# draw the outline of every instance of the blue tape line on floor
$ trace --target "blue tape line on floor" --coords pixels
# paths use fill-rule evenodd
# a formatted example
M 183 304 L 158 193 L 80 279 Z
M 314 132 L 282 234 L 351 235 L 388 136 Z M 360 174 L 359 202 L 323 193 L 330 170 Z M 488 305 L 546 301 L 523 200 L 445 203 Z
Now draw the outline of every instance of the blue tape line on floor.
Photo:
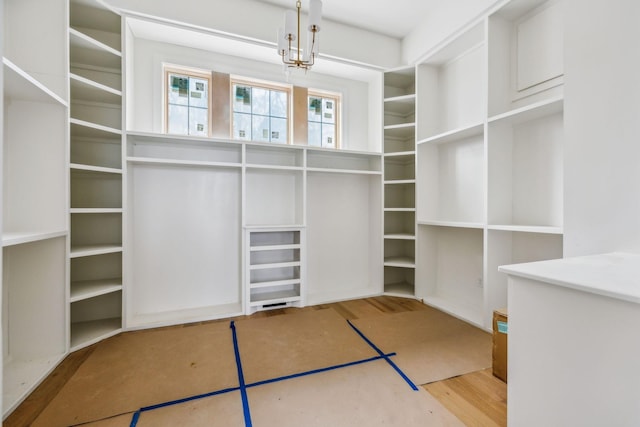
M 141 411 L 139 410 L 135 412 L 132 418 L 130 425 L 130 427 L 134 427 L 136 426 L 140 416 Z
M 394 362 L 389 359 L 391 358 L 386 357 L 382 351 L 370 340 L 356 327 L 350 322 L 352 321 L 347 320 L 348 323 L 355 332 L 362 338 L 381 356 L 393 367 L 396 371 L 410 386 L 414 391 L 418 391 L 418 388 Z
M 238 375 L 243 407 L 245 422 L 245 427 L 252 427 L 251 417 L 246 389 L 239 350 L 235 325 L 235 321 L 231 321 L 230 327 L 232 330 L 234 349 Z
M 261 385 L 273 383 L 286 380 L 310 375 L 325 372 L 342 368 L 361 364 L 384 359 L 389 356 L 393 356 L 397 353 L 391 353 L 381 356 L 377 356 L 370 358 L 356 361 L 313 370 L 295 374 L 293 374 L 276 378 L 257 382 L 246 385 L 247 388 L 255 387 Z

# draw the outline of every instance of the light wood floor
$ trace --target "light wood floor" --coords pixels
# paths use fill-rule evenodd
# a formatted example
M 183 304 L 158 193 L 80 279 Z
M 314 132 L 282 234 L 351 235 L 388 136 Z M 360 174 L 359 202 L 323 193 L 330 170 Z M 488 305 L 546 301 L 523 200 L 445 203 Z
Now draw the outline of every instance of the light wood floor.
M 422 386 L 468 426 L 483 427 L 507 426 L 506 384 L 493 376 L 489 369 L 445 380 Z M 3 423 L 3 427 L 25 427 L 31 424 L 94 350 L 95 345 L 70 354 L 54 371 Z M 255 313 L 252 317 L 266 317 L 319 309 L 331 307 L 346 319 L 351 319 L 409 311 L 422 310 L 425 306 L 416 300 L 382 296 L 303 308 L 289 308 Z M 179 329 L 182 325 L 171 327 Z M 231 319 L 221 319 L 226 322 Z

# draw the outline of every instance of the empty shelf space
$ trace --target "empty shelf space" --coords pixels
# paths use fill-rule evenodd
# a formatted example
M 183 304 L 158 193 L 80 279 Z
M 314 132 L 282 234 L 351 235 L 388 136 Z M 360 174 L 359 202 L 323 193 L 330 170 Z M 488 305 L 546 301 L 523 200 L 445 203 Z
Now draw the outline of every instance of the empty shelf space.
M 299 243 L 295 244 L 285 244 L 263 245 L 256 245 L 250 247 L 250 251 L 254 252 L 259 251 L 264 251 L 283 250 L 300 249 L 301 245 Z
M 118 174 L 122 174 L 122 170 L 120 169 L 89 165 L 79 164 L 75 164 L 73 163 L 69 165 L 70 169 L 77 170 L 93 172 L 104 173 Z
M 75 48 L 94 50 L 110 54 L 119 60 L 122 56 L 120 51 L 117 50 L 74 28 L 69 28 L 69 35 L 70 45 L 72 49 Z M 118 69 L 119 67 L 119 61 L 118 63 Z
M 269 269 L 274 268 L 296 267 L 300 266 L 300 261 L 293 261 L 289 262 L 280 262 L 272 263 L 256 264 L 252 264 L 250 267 L 251 270 Z
M 111 279 L 89 280 L 71 282 L 70 302 L 72 303 L 78 301 L 122 290 L 122 278 L 115 278 Z
M 252 306 L 272 304 L 277 303 L 281 303 L 292 302 L 302 300 L 298 290 L 292 289 L 294 290 L 287 290 L 267 292 L 252 293 L 250 299 L 250 305 Z
M 71 323 L 71 351 L 74 351 L 82 347 L 92 344 L 110 336 L 112 336 L 118 333 L 122 330 L 122 320 L 121 317 L 111 318 Z
M 419 220 L 417 225 L 428 225 L 444 227 L 468 228 L 477 229 L 484 229 L 484 223 L 474 222 L 447 221 L 435 220 Z
M 554 226 L 541 226 L 519 225 L 488 225 L 487 228 L 491 230 L 511 231 L 516 232 L 536 233 L 551 234 L 563 234 L 563 228 Z
M 117 135 L 121 135 L 122 131 L 116 128 L 102 125 L 79 119 L 75 118 L 70 118 L 69 121 L 71 125 L 71 136 L 79 135 L 77 136 L 96 137 L 102 137 L 110 134 L 110 136 Z M 74 131 L 74 125 L 78 127 L 82 127 L 85 129 L 78 129 Z
M 70 80 L 71 100 L 79 100 L 99 102 L 109 104 L 121 104 L 122 100 L 122 92 L 102 84 L 93 81 L 84 77 L 74 74 L 70 74 Z
M 410 257 L 396 256 L 392 256 L 388 257 L 385 257 L 384 262 L 385 266 L 395 267 L 410 268 L 415 268 L 415 259 Z
M 384 290 L 385 294 L 388 294 L 400 296 L 414 296 L 415 292 L 414 285 L 408 282 L 404 281 L 403 282 L 387 283 L 384 284 Z
M 431 143 L 436 144 L 442 144 L 450 142 L 478 136 L 483 134 L 484 128 L 484 123 L 478 123 L 472 125 L 452 130 L 423 139 L 417 142 L 418 145 Z
M 88 245 L 82 246 L 72 247 L 70 253 L 70 258 L 84 257 L 104 254 L 122 252 L 122 245 Z
M 281 287 L 295 285 L 299 285 L 302 279 L 296 278 L 297 279 L 278 280 L 274 281 L 260 282 L 254 282 L 250 283 L 250 289 L 257 289 L 271 287 Z
M 4 98 L 35 102 L 56 103 L 67 107 L 67 102 L 61 98 L 41 83 L 32 77 L 26 72 L 22 70 L 8 59 L 3 57 Z
M 384 239 L 395 240 L 415 240 L 415 235 L 411 233 L 389 233 L 391 234 L 386 234 L 384 235 Z
M 68 232 L 65 230 L 54 230 L 50 231 L 14 232 L 2 232 L 2 246 L 4 247 L 26 243 L 35 242 L 59 237 L 66 236 Z

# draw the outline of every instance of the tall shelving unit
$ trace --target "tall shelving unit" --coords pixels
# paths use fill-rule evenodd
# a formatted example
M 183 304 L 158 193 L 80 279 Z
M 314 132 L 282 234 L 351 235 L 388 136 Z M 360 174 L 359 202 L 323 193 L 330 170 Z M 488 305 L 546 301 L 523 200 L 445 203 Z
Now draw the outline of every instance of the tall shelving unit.
M 71 0 L 69 6 L 70 11 L 69 28 L 70 61 L 69 68 L 70 104 L 70 232 L 70 283 L 69 290 L 70 320 L 70 348 L 74 350 L 93 343 L 122 330 L 122 218 L 123 214 L 122 120 L 121 18 L 98 0 Z
M 562 257 L 562 199 L 563 120 L 562 21 L 560 1 L 513 0 L 452 37 L 423 59 L 416 67 L 417 117 L 417 250 L 415 295 L 427 303 L 486 329 L 490 329 L 492 311 L 507 305 L 506 276 L 496 269 L 500 265 Z
M 9 0 L 4 2 L 3 19 L 3 61 L 2 192 L 2 235 L 3 417 L 12 411 L 49 373 L 67 354 L 66 334 L 67 314 L 65 301 L 67 274 L 66 254 L 68 231 L 66 216 L 68 202 L 66 156 L 68 142 L 67 61 L 67 0 L 47 1 L 28 1 Z M 36 27 L 23 24 L 34 16 L 48 16 Z
M 384 75 L 384 197 L 384 292 L 392 295 L 415 296 L 415 256 L 416 234 L 415 216 L 416 210 L 416 153 L 415 149 L 416 127 L 416 81 L 415 66 L 387 71 Z

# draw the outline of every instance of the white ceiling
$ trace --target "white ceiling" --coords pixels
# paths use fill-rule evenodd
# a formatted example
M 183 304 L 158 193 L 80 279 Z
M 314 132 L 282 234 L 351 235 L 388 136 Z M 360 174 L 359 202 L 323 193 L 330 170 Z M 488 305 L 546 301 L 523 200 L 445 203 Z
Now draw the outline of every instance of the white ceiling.
M 322 0 L 323 4 L 322 16 L 326 19 L 397 38 L 403 38 L 428 17 L 429 13 L 442 4 L 442 0 Z M 290 9 L 295 9 L 296 0 L 254 0 Z M 302 11 L 306 12 L 308 8 L 308 0 L 302 0 Z

